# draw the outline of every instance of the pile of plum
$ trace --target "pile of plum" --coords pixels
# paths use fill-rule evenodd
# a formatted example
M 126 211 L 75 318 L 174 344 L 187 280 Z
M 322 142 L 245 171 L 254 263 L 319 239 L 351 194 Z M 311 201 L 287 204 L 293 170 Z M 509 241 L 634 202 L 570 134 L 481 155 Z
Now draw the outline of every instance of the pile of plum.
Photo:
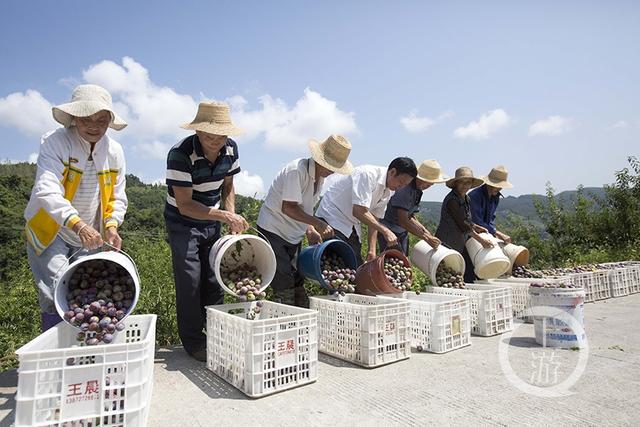
M 115 332 L 125 330 L 125 324 L 121 321 L 131 310 L 135 293 L 135 285 L 132 277 L 123 267 L 116 263 L 106 260 L 90 260 L 80 264 L 73 272 L 69 280 L 66 297 L 68 310 L 64 313 L 64 319 L 73 326 L 77 327 L 81 330 L 77 335 L 77 340 L 89 345 L 95 345 L 101 342 L 107 344 L 113 341 Z
M 325 283 L 330 289 L 330 293 L 338 293 L 343 296 L 346 293 L 353 293 L 355 290 L 355 280 L 356 270 L 354 269 L 348 268 L 343 258 L 334 252 L 324 251 L 321 258 L 322 277 Z
M 405 261 L 399 258 L 391 256 L 386 256 L 384 260 L 384 272 L 387 278 L 393 287 L 402 291 L 405 291 L 410 289 L 412 285 L 412 270 L 409 265 L 405 265 Z
M 573 289 L 580 288 L 572 284 L 564 283 L 557 283 L 541 282 L 537 282 L 535 283 L 531 283 L 530 287 L 539 288 L 554 288 L 552 289 L 559 288 Z
M 530 270 L 524 266 L 514 266 L 512 270 L 512 276 L 518 278 L 543 278 L 543 274 L 542 273 L 538 271 Z
M 262 282 L 262 278 L 256 267 L 246 264 L 225 269 L 221 272 L 225 284 L 238 298 L 242 302 L 264 299 L 266 297 L 266 293 L 260 290 Z
M 436 273 L 436 285 L 439 287 L 451 288 L 460 289 L 464 289 L 465 287 L 464 277 L 462 273 L 460 273 L 449 267 L 443 262 L 440 262 L 437 268 Z

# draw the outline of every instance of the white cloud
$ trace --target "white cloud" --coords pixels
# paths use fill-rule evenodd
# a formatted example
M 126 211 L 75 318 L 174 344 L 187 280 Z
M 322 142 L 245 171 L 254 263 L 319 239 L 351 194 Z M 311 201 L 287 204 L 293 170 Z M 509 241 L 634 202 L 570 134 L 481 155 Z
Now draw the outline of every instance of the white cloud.
M 620 120 L 611 125 L 606 128 L 608 130 L 612 130 L 623 129 L 628 127 L 628 122 L 624 120 Z
M 142 142 L 137 144 L 132 147 L 132 150 L 139 155 L 144 158 L 150 158 L 154 159 L 165 160 L 169 151 L 173 144 L 168 144 L 155 140 L 150 142 Z
M 245 196 L 261 198 L 265 194 L 264 187 L 264 183 L 262 179 L 259 175 L 251 175 L 247 170 L 243 170 L 234 176 L 234 188 L 236 193 Z
M 226 100 L 233 107 L 232 114 L 235 122 L 246 131 L 244 139 L 249 141 L 264 133 L 265 145 L 273 147 L 298 150 L 304 149 L 309 138 L 323 140 L 330 134 L 335 133 L 344 134 L 357 133 L 358 131 L 353 112 L 344 112 L 338 108 L 336 102 L 325 98 L 321 94 L 306 87 L 303 97 L 299 99 L 293 107 L 289 108 L 284 100 L 266 95 L 259 97 L 260 109 L 251 111 L 246 109 L 248 103 L 242 96 L 234 96 Z
M 34 153 L 29 154 L 27 162 L 29 163 L 33 163 L 33 164 L 37 163 L 37 161 L 39 154 L 34 152 Z
M 422 132 L 427 130 L 437 123 L 444 120 L 452 118 L 454 115 L 452 111 L 446 111 L 440 115 L 435 119 L 430 118 L 425 116 L 421 117 L 416 114 L 418 114 L 417 110 L 413 110 L 406 116 L 400 118 L 400 122 L 407 131 L 411 133 L 417 133 Z
M 91 66 L 83 72 L 83 77 L 87 82 L 103 86 L 110 92 L 114 99 L 114 108 L 129 124 L 125 131 L 127 135 L 131 135 L 138 139 L 152 141 L 163 136 L 169 136 L 175 139 L 185 135 L 186 131 L 179 128 L 180 124 L 191 121 L 197 109 L 197 103 L 191 96 L 178 93 L 171 88 L 157 85 L 151 81 L 148 70 L 130 57 L 124 57 L 121 65 L 109 60 L 105 60 Z
M 557 136 L 568 132 L 573 129 L 573 119 L 556 115 L 535 122 L 529 127 L 528 136 L 542 135 Z
M 462 139 L 467 139 L 467 138 L 479 140 L 487 139 L 492 135 L 508 125 L 511 121 L 510 116 L 502 109 L 496 109 L 483 114 L 477 121 L 470 122 L 467 126 L 458 128 L 454 130 L 454 137 Z
M 8 127 L 12 127 L 29 136 L 40 136 L 56 127 L 56 122 L 53 120 L 51 111 L 52 105 L 36 90 L 29 89 L 25 93 L 17 92 L 10 94 L 3 98 L 0 98 L 0 124 Z

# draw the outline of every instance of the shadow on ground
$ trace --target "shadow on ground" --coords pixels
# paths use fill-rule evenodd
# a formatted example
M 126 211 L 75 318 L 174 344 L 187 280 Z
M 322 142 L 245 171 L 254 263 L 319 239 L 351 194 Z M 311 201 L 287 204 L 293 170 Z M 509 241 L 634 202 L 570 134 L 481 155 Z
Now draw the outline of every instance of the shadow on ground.
M 15 416 L 15 396 L 17 387 L 18 377 L 17 370 L 14 369 L 0 373 L 0 413 L 2 418 L 0 421 L 0 427 L 8 427 L 13 423 Z

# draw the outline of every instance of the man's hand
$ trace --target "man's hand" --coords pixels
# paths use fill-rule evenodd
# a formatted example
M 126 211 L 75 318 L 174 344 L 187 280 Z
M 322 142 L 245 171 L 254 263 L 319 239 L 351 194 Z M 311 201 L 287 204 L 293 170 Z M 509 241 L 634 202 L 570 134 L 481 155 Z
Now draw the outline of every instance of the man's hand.
M 511 237 L 506 234 L 496 230 L 496 237 L 497 237 L 505 242 L 505 244 L 509 244 L 512 243 Z
M 485 227 L 475 224 L 473 226 L 475 232 L 478 233 L 488 233 L 488 231 Z
M 382 233 L 384 238 L 387 243 L 387 247 L 391 247 L 399 245 L 398 244 L 397 236 L 390 230 L 385 228 L 383 232 Z
M 314 245 L 322 242 L 323 239 L 321 234 L 312 226 L 308 226 L 306 233 L 307 239 L 310 245 Z
M 228 225 L 230 229 L 231 234 L 239 234 L 245 231 L 249 228 L 249 225 L 245 219 L 240 215 L 231 212 L 227 212 L 225 216 L 225 221 Z
M 104 243 L 100 233 L 91 226 L 87 224 L 83 221 L 79 221 L 72 229 L 77 233 L 83 247 L 88 250 L 92 250 L 101 247 Z
M 322 240 L 326 240 L 326 239 L 334 236 L 334 232 L 333 228 L 323 221 L 322 220 L 318 220 L 317 225 L 316 223 L 313 227 L 315 232 L 320 234 Z
M 369 251 L 367 254 L 366 262 L 373 260 L 375 257 L 376 259 L 376 255 L 375 251 L 373 252 Z
M 122 242 L 122 240 L 117 231 L 117 228 L 112 226 L 113 227 L 108 227 L 105 231 L 105 239 L 106 243 L 107 243 L 115 248 L 118 252 L 121 248 Z
M 489 239 L 479 236 L 478 240 L 482 245 L 485 248 L 492 248 L 493 246 L 493 244 Z
M 438 238 L 430 234 L 426 234 L 423 236 L 423 240 L 427 242 L 433 249 L 437 249 L 441 242 Z

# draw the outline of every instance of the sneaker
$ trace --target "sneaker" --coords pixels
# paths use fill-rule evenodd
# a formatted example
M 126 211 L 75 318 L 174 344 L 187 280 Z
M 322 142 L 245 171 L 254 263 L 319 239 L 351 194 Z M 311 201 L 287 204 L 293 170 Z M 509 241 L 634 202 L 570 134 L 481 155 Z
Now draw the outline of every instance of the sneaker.
M 188 354 L 196 360 L 202 362 L 206 362 L 207 360 L 207 353 L 206 349 L 201 349 Z

